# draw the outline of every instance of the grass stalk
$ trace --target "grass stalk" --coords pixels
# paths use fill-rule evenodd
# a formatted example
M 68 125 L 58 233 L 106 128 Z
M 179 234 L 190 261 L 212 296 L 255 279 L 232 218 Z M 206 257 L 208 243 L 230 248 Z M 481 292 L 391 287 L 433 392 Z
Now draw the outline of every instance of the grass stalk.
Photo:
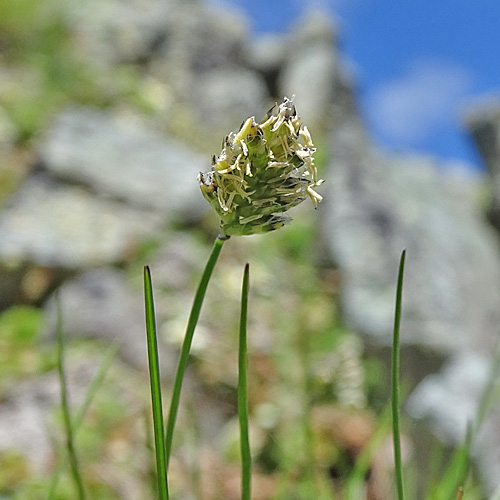
M 249 282 L 249 264 L 247 263 L 244 270 L 241 301 L 241 309 L 239 339 L 238 364 L 238 412 L 240 431 L 240 444 L 242 469 L 241 488 L 241 500 L 251 500 L 251 456 L 249 439 L 248 418 L 248 393 L 247 370 L 247 320 L 248 304 Z
M 406 250 L 403 250 L 400 260 L 397 284 L 395 313 L 392 352 L 392 359 L 391 374 L 392 378 L 391 389 L 392 419 L 396 483 L 397 488 L 398 500 L 404 500 L 404 490 L 401 451 L 400 422 L 400 388 L 399 384 L 400 362 L 400 333 L 401 311 L 403 280 Z
M 193 338 L 195 328 L 198 321 L 206 290 L 225 239 L 219 235 L 216 239 L 196 292 L 188 322 L 186 331 L 177 368 L 168 418 L 166 426 L 166 452 L 167 468 L 170 459 L 174 429 L 177 417 L 184 375 L 186 370 Z
M 117 349 L 116 346 L 112 346 L 106 353 L 97 373 L 93 379 L 86 393 L 84 401 L 78 410 L 72 421 L 73 436 L 75 436 L 82 422 L 84 417 L 104 379 L 107 372 L 116 354 Z M 58 459 L 49 487 L 47 499 L 52 500 L 55 498 L 55 494 L 63 468 L 64 464 L 62 457 L 66 446 L 62 446 L 58 454 Z
M 145 305 L 146 317 L 146 325 L 148 352 L 149 368 L 153 417 L 154 437 L 158 487 L 159 500 L 168 500 L 169 496 L 168 491 L 166 450 L 163 417 L 161 387 L 157 338 L 153 294 L 150 269 L 145 265 L 144 272 Z
M 61 392 L 61 400 L 64 424 L 66 436 L 66 446 L 68 454 L 70 466 L 73 478 L 78 494 L 78 500 L 86 500 L 85 492 L 75 449 L 73 427 L 71 420 L 71 416 L 69 404 L 69 399 L 64 361 L 65 352 L 62 313 L 60 299 L 58 296 L 56 301 L 57 317 L 56 331 L 57 337 L 57 363 Z

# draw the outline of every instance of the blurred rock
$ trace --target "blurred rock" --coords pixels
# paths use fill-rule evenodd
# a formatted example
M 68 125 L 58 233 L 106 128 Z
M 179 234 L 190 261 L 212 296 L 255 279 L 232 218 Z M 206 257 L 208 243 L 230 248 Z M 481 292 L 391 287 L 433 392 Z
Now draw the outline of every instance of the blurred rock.
M 198 217 L 205 210 L 205 204 L 199 193 L 197 174 L 206 169 L 207 160 L 194 153 L 178 141 L 162 136 L 156 131 L 130 116 L 115 116 L 108 112 L 85 108 L 70 108 L 62 113 L 44 135 L 39 147 L 42 163 L 49 172 L 66 181 L 87 185 L 93 192 L 125 202 L 131 207 L 152 210 L 164 217 L 165 221 L 170 218 L 191 219 Z M 145 230 L 152 223 L 144 220 Z M 152 220 L 158 219 L 154 214 Z
M 464 120 L 476 144 L 477 149 L 481 155 L 485 165 L 491 174 L 500 173 L 500 96 L 493 96 L 479 100 L 476 103 L 472 103 L 465 112 Z
M 51 464 L 57 451 L 57 445 L 54 441 L 53 411 L 60 405 L 60 385 L 56 370 L 44 375 L 17 383 L 14 389 L 3 395 L 0 405 L 0 453 L 15 450 L 25 458 L 31 467 L 31 472 L 36 474 L 49 473 Z M 71 394 L 72 403 L 78 406 L 83 403 L 88 385 L 97 372 L 99 359 L 79 359 L 67 365 L 67 379 L 68 389 Z M 63 430 L 59 428 L 57 433 Z
M 194 130 L 200 136 L 210 130 L 218 135 L 238 126 L 244 118 L 250 116 L 269 104 L 266 85 L 261 76 L 254 72 L 248 71 L 245 59 L 245 48 L 248 36 L 248 24 L 246 18 L 238 12 L 200 1 L 182 2 L 178 0 L 149 0 L 145 2 L 108 0 L 107 2 L 91 2 L 77 8 L 73 21 L 75 36 L 84 58 L 97 66 L 104 66 L 108 69 L 126 64 L 142 64 L 141 70 L 137 77 L 147 87 L 151 79 L 163 87 L 163 109 L 158 109 L 157 121 L 186 136 Z
M 407 403 L 407 409 L 413 418 L 426 420 L 436 435 L 446 442 L 458 445 L 465 441 L 467 427 L 475 418 L 480 397 L 487 382 L 490 362 L 487 356 L 483 356 L 473 353 L 463 353 L 456 356 L 446 364 L 439 374 L 428 375 L 412 394 Z
M 225 69 L 209 71 L 204 75 L 202 84 L 197 91 L 199 101 L 196 107 L 196 112 L 202 120 L 203 126 L 210 128 L 216 127 L 218 129 L 224 127 L 225 135 L 231 130 L 235 130 L 241 125 L 242 117 L 254 116 L 258 110 L 264 110 L 268 102 L 266 87 L 262 79 L 251 70 L 241 69 Z M 266 113 L 261 111 L 262 117 Z M 257 119 L 261 118 L 260 114 Z
M 477 462 L 483 483 L 488 494 L 492 494 L 497 486 L 500 472 L 500 408 L 496 405 L 495 391 L 488 396 L 489 404 L 480 410 L 485 391 L 492 375 L 491 356 L 477 354 L 473 352 L 464 352 L 458 354 L 448 361 L 440 373 L 427 376 L 412 394 L 407 402 L 406 409 L 413 418 L 422 421 L 445 443 L 458 446 L 466 442 L 468 427 L 474 432 L 471 454 Z M 416 446 L 428 447 L 428 439 L 422 438 Z M 485 413 L 479 416 L 479 412 L 487 409 Z
M 451 356 L 442 371 L 424 379 L 411 396 L 409 408 L 411 415 L 424 421 L 437 436 L 452 446 L 464 441 L 466 423 L 476 414 L 479 397 L 487 380 L 486 375 L 500 332 L 500 256 L 497 237 L 484 216 L 480 201 L 486 178 L 481 173 L 460 165 L 444 165 L 424 156 L 392 155 L 378 151 L 371 142 L 347 91 L 335 102 L 330 139 L 331 160 L 322 192 L 326 200 L 319 208 L 322 218 L 321 236 L 325 245 L 327 262 L 338 267 L 341 275 L 340 297 L 342 314 L 349 327 L 360 333 L 381 352 L 392 340 L 397 269 L 402 249 L 407 248 L 401 332 L 402 352 L 402 374 L 414 385 Z M 476 452 L 480 472 L 490 492 L 500 470 L 499 443 L 496 437 L 500 416 L 497 412 L 486 421 Z M 428 460 L 429 437 L 413 436 L 421 449 L 425 448 L 424 460 Z M 496 146 L 491 144 L 482 148 L 491 154 Z M 490 430 L 489 437 L 484 438 L 486 429 Z
M 248 24 L 246 18 L 237 12 L 216 6 L 198 2 L 186 3 L 182 7 L 175 10 L 175 22 L 171 25 L 166 42 L 161 48 L 161 53 L 169 66 L 181 65 L 178 69 L 191 79 L 200 77 L 206 72 L 224 68 L 241 66 L 243 50 L 248 34 Z M 182 85 L 184 81 L 176 81 L 177 85 Z
M 80 457 L 80 470 L 86 484 L 102 474 L 105 478 L 106 491 L 113 491 L 117 498 L 125 500 L 136 500 L 148 498 L 150 486 L 140 479 L 148 475 L 150 460 L 149 449 L 144 445 L 145 435 L 144 422 L 150 405 L 146 390 L 147 386 L 143 374 L 138 375 L 114 359 L 100 384 L 84 417 L 85 432 L 76 439 L 83 445 L 76 450 Z M 26 461 L 28 481 L 32 483 L 37 482 L 37 489 L 46 489 L 61 454 L 63 465 L 66 458 L 64 429 L 62 424 L 60 394 L 60 382 L 55 369 L 48 373 L 23 381 L 17 381 L 11 391 L 2 395 L 0 403 L 0 454 L 3 458 L 13 453 L 20 456 Z M 73 416 L 81 408 L 89 389 L 108 353 L 95 346 L 81 344 L 74 348 L 66 346 L 66 381 Z M 9 491 L 17 491 L 16 484 L 8 484 Z M 20 491 L 25 491 L 22 478 Z M 89 437 L 93 444 L 89 450 Z M 131 476 L 123 480 L 117 480 L 122 477 Z
M 390 345 L 394 313 L 395 286 L 399 257 L 404 247 L 408 250 L 403 301 L 402 343 L 431 349 L 442 354 L 471 349 L 477 352 L 489 353 L 498 336 L 500 292 L 500 257 L 495 236 L 483 219 L 476 197 L 482 179 L 462 170 L 442 167 L 426 157 L 392 156 L 379 153 L 373 148 L 356 118 L 347 116 L 331 133 L 331 161 L 324 188 L 325 204 L 318 209 L 322 212 L 322 233 L 330 261 L 339 267 L 342 275 L 341 302 L 344 317 L 349 326 L 365 335 L 377 345 Z
M 99 66 L 126 62 L 133 63 L 149 57 L 156 46 L 164 41 L 169 25 L 173 20 L 172 11 L 177 3 L 175 0 L 109 0 L 105 2 L 93 0 L 80 4 L 70 12 L 70 19 L 82 56 Z
M 160 215 L 148 211 L 130 207 L 120 202 L 94 196 L 80 186 L 66 185 L 52 179 L 44 174 L 31 176 L 8 202 L 0 213 L 0 260 L 14 270 L 26 263 L 42 265 L 49 267 L 75 269 L 84 268 L 125 261 L 133 253 L 141 238 L 151 234 L 160 228 L 163 221 Z
M 57 404 L 59 387 L 56 377 L 51 375 L 39 378 L 30 382 L 18 384 L 14 393 L 4 397 L 0 403 L 0 453 L 14 450 L 25 458 L 29 463 L 33 471 L 40 473 L 48 472 L 48 465 L 52 456 L 52 444 L 49 436 L 46 431 L 48 420 L 48 410 Z
M 479 152 L 491 178 L 492 199 L 489 213 L 490 219 L 496 228 L 500 230 L 500 96 L 492 96 L 490 97 L 481 99 L 471 105 L 465 113 L 464 119 Z
M 142 265 L 136 265 L 127 273 L 111 267 L 99 267 L 88 270 L 66 281 L 58 290 L 64 317 L 64 328 L 68 337 L 100 339 L 117 346 L 122 359 L 136 368 L 144 370 L 147 366 Z M 165 376 L 172 375 L 178 351 L 177 338 L 183 338 L 191 305 L 192 297 L 201 269 L 201 264 L 208 255 L 207 248 L 192 235 L 181 232 L 173 233 L 151 251 L 146 259 L 151 271 L 155 290 L 156 320 L 160 341 L 159 346 Z M 55 298 L 51 297 L 45 304 L 47 320 L 42 336 L 48 337 L 55 334 L 56 310 Z M 194 339 L 193 352 L 202 333 L 198 330 Z M 173 330 L 174 325 L 180 327 L 178 332 Z
M 284 34 L 271 33 L 248 39 L 245 54 L 245 58 L 251 68 L 262 76 L 268 88 L 269 95 L 278 99 L 281 91 L 278 88 L 278 80 L 287 56 L 288 48 L 288 36 Z
M 193 223 L 208 209 L 199 191 L 197 179 L 199 171 L 206 170 L 204 159 L 178 141 L 162 136 L 139 120 L 93 109 L 71 108 L 63 112 L 40 138 L 38 144 L 42 167 L 24 181 L 18 190 L 8 198 L 0 214 L 0 270 L 3 285 L 0 289 L 0 306 L 23 302 L 38 303 L 71 272 L 102 265 L 122 263 L 130 260 L 143 240 L 160 233 L 170 223 Z
M 188 119 L 187 129 L 192 128 L 203 134 L 210 133 L 217 136 L 217 145 L 221 140 L 220 136 L 239 126 L 242 120 L 254 114 L 268 104 L 267 88 L 263 79 L 257 73 L 248 70 L 245 60 L 245 50 L 248 34 L 248 27 L 246 19 L 238 13 L 212 5 L 195 3 L 176 10 L 175 21 L 169 29 L 166 41 L 152 59 L 150 69 L 152 75 L 169 84 L 175 97 L 172 113 L 179 115 L 177 122 Z
M 77 337 L 101 339 L 118 347 L 120 356 L 130 364 L 145 371 L 147 366 L 147 356 L 143 296 L 141 290 L 133 290 L 127 283 L 123 275 L 117 270 L 109 268 L 98 268 L 86 272 L 60 287 L 59 294 L 63 316 L 65 334 L 68 338 Z M 47 321 L 45 331 L 42 336 L 55 335 L 56 313 L 55 299 L 51 299 L 46 305 Z
M 279 94 L 289 96 L 296 95 L 295 103 L 300 114 L 309 127 L 313 124 L 324 123 L 333 100 L 341 73 L 340 55 L 336 48 L 335 26 L 332 19 L 323 12 L 311 12 L 289 35 L 287 56 L 279 80 Z
M 473 450 L 473 455 L 475 462 L 478 466 L 486 491 L 490 498 L 494 498 L 493 493 L 498 492 L 500 472 L 500 409 L 498 403 L 491 411 L 481 427 L 477 438 L 477 442 Z

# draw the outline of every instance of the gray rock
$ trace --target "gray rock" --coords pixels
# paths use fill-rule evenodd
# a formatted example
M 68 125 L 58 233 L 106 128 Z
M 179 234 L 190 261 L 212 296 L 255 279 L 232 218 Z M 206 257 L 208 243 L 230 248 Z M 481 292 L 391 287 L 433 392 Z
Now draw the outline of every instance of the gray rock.
M 430 158 L 383 154 L 373 147 L 349 100 L 335 107 L 334 128 L 330 136 L 331 162 L 322 191 L 326 201 L 318 207 L 322 217 L 322 236 L 330 264 L 338 265 L 341 275 L 340 301 L 344 319 L 350 328 L 363 334 L 368 341 L 378 347 L 389 346 L 392 339 L 397 268 L 401 251 L 407 249 L 401 332 L 403 379 L 416 383 L 429 374 L 429 368 L 436 371 L 443 359 L 451 355 L 451 359 L 442 371 L 424 380 L 411 397 L 409 408 L 413 416 L 422 419 L 438 437 L 453 445 L 463 441 L 466 422 L 476 413 L 478 399 L 486 382 L 486 375 L 499 334 L 500 274 L 498 240 L 480 209 L 480 193 L 485 181 L 484 176 L 454 165 L 441 165 Z M 500 447 L 496 439 L 500 417 L 498 412 L 486 421 L 475 451 L 477 463 L 488 489 L 497 481 L 500 462 L 497 451 Z M 420 433 L 413 438 L 422 451 L 423 460 L 428 460 L 429 443 Z M 483 438 L 488 428 L 490 437 Z
M 492 191 L 492 200 L 490 208 L 490 218 L 497 229 L 500 229 L 500 96 L 490 96 L 470 105 L 469 109 L 464 113 L 464 120 L 468 129 L 471 134 L 473 139 L 491 178 L 490 186 Z
M 56 377 L 52 375 L 43 377 L 30 383 L 22 383 L 17 386 L 14 394 L 5 396 L 0 403 L 0 452 L 18 452 L 27 460 L 34 471 L 38 473 L 47 473 L 50 460 L 53 452 L 51 440 L 47 431 L 48 421 L 48 409 L 54 407 L 57 402 L 59 388 Z
M 0 213 L 0 260 L 14 271 L 26 262 L 50 267 L 76 269 L 126 261 L 141 239 L 158 231 L 162 227 L 163 219 L 158 213 L 130 207 L 123 203 L 94 196 L 82 187 L 62 184 L 44 175 L 36 175 L 29 178 L 8 202 Z
M 458 445 L 465 441 L 467 426 L 474 421 L 478 410 L 479 399 L 487 382 L 490 362 L 489 356 L 479 355 L 471 352 L 458 354 L 446 364 L 439 374 L 428 375 L 411 395 L 407 403 L 406 408 L 412 417 L 418 419 L 425 419 L 436 435 L 441 437 L 444 442 L 451 443 Z
M 157 132 L 131 117 L 114 116 L 106 112 L 84 108 L 71 108 L 61 114 L 46 133 L 38 148 L 45 167 L 53 174 L 67 181 L 86 184 L 97 193 L 125 201 L 131 205 L 162 213 L 166 217 L 194 218 L 204 211 L 205 204 L 199 192 L 197 176 L 200 171 L 204 171 L 209 160 L 195 154 L 180 142 L 162 136 Z
M 309 126 L 316 123 L 324 123 L 335 94 L 342 71 L 338 52 L 335 46 L 335 30 L 333 22 L 329 16 L 321 12 L 311 12 L 289 36 L 287 59 L 284 64 L 279 80 L 279 94 L 288 96 L 296 95 L 295 103 L 300 115 Z
M 135 372 L 115 358 L 105 373 L 105 378 L 99 385 L 83 422 L 93 428 L 99 427 L 102 451 L 101 463 L 97 457 L 91 464 L 84 461 L 81 467 L 85 470 L 88 465 L 99 470 L 122 499 L 135 500 L 148 497 L 146 493 L 137 480 L 120 481 L 116 478 L 133 471 L 133 478 L 143 477 L 147 472 L 148 452 L 144 444 L 144 414 L 150 407 L 145 374 Z M 59 454 L 65 459 L 65 439 L 60 410 L 61 403 L 59 378 L 55 369 L 51 372 L 21 381 L 16 381 L 12 389 L 3 393 L 0 402 L 0 455 L 15 453 L 23 457 L 30 472 L 30 483 L 42 479 L 51 479 Z M 72 414 L 76 415 L 85 400 L 91 383 L 107 358 L 109 351 L 88 343 L 81 345 L 76 346 L 66 345 L 65 354 L 66 381 Z M 109 423 L 110 412 L 102 413 L 102 403 L 119 411 L 111 416 L 118 426 L 124 426 L 127 433 L 124 439 L 127 443 L 126 449 L 120 447 L 120 460 L 113 460 L 115 453 L 108 451 L 116 442 L 116 435 L 103 422 Z M 128 492 L 121 491 L 125 484 Z
M 500 485 L 499 481 L 500 473 L 500 409 L 497 405 L 485 421 L 482 426 L 479 433 L 474 451 L 474 458 L 479 470 L 485 486 L 485 489 L 490 498 L 497 498 Z M 492 495 L 495 491 L 497 496 Z
M 500 96 L 490 96 L 471 104 L 464 113 L 464 120 L 475 142 L 477 148 L 486 166 L 491 174 L 500 174 Z
M 68 337 L 93 338 L 117 345 L 121 358 L 131 365 L 143 370 L 147 367 L 142 262 L 124 272 L 110 267 L 101 267 L 88 270 L 65 282 L 58 290 L 64 318 L 64 329 Z M 151 269 L 155 299 L 157 325 L 160 339 L 166 340 L 159 343 L 164 376 L 173 376 L 178 349 L 177 338 L 183 338 L 195 288 L 205 261 L 208 257 L 209 249 L 194 236 L 183 232 L 171 232 L 148 256 L 146 262 Z M 55 334 L 56 313 L 55 300 L 52 296 L 45 304 L 47 321 L 43 334 L 44 338 Z M 174 332 L 174 325 L 179 331 Z
M 213 130 L 221 130 L 225 134 L 238 128 L 243 120 L 250 116 L 254 116 L 258 113 L 264 115 L 263 111 L 268 103 L 268 98 L 266 86 L 263 80 L 253 72 L 245 69 L 221 69 L 207 72 L 204 76 L 197 91 L 199 102 L 195 112 L 202 118 L 203 126 Z M 256 116 L 259 121 L 263 116 Z
M 168 33 L 167 41 L 152 60 L 150 66 L 151 75 L 160 81 L 167 82 L 172 96 L 169 128 L 184 130 L 186 134 L 197 134 L 212 147 L 218 147 L 224 135 L 241 124 L 246 117 L 257 114 L 269 104 L 267 85 L 261 76 L 247 68 L 248 64 L 245 60 L 248 32 L 248 26 L 245 18 L 238 13 L 212 5 L 193 4 L 176 10 L 176 19 Z
M 480 408 L 485 391 L 492 376 L 491 356 L 478 354 L 471 352 L 464 352 L 458 354 L 448 361 L 439 374 L 429 375 L 419 385 L 407 401 L 406 409 L 413 418 L 422 421 L 445 443 L 459 446 L 466 441 L 467 431 L 469 427 L 473 430 L 473 436 L 471 453 L 478 465 L 486 491 L 490 494 L 498 487 L 498 479 L 500 472 L 500 408 L 495 404 L 491 407 L 486 406 L 486 412 L 481 415 L 485 408 Z M 418 446 L 429 447 L 427 437 L 423 436 Z
M 90 270 L 63 284 L 59 290 L 65 333 L 68 338 L 91 338 L 103 340 L 118 347 L 120 356 L 128 363 L 144 371 L 147 369 L 147 345 L 146 341 L 143 293 L 141 289 L 133 289 L 120 271 L 110 268 L 98 268 Z M 55 301 L 53 298 L 46 303 L 47 321 L 42 336 L 55 335 L 56 311 Z M 162 349 L 162 364 L 167 370 L 172 361 L 169 352 Z
M 347 119 L 336 128 L 331 137 L 332 160 L 323 191 L 326 201 L 320 208 L 323 215 L 322 233 L 330 260 L 339 266 L 342 276 L 341 301 L 345 319 L 351 328 L 364 334 L 377 344 L 390 345 L 394 311 L 395 285 L 399 256 L 404 247 L 408 250 L 403 304 L 402 343 L 428 348 L 443 354 L 471 348 L 477 352 L 490 352 L 499 332 L 500 275 L 499 256 L 495 236 L 484 220 L 474 197 L 481 179 L 441 168 L 429 159 L 418 157 L 381 155 L 373 149 L 355 119 Z
M 287 57 L 289 40 L 287 35 L 276 33 L 270 33 L 257 37 L 253 37 L 247 41 L 245 52 L 245 58 L 251 67 L 262 74 L 276 77 Z
M 57 452 L 57 445 L 54 441 L 54 433 L 60 434 L 61 428 L 55 430 L 52 419 L 54 410 L 60 406 L 60 384 L 56 370 L 38 377 L 18 382 L 13 390 L 3 394 L 0 403 L 0 452 L 16 452 L 22 455 L 29 464 L 34 472 L 38 474 L 46 474 L 50 472 L 54 456 Z M 66 369 L 68 390 L 71 396 L 71 403 L 78 407 L 83 403 L 88 385 L 97 372 L 100 360 L 100 356 L 89 359 L 71 359 L 72 363 L 67 363 Z
M 165 39 L 168 28 L 174 17 L 172 13 L 177 2 L 173 0 L 148 0 L 144 1 L 130 0 L 106 0 L 105 2 L 97 1 L 91 1 L 77 4 L 70 12 L 70 20 L 82 55 L 98 66 L 114 64 L 124 62 L 134 62 L 149 57 L 157 44 Z
M 245 42 L 248 35 L 248 25 L 246 19 L 237 12 L 215 6 L 195 2 L 191 4 L 186 3 L 182 8 L 175 9 L 175 19 L 170 28 L 167 42 L 162 47 L 162 58 L 166 64 L 165 68 L 169 68 L 174 72 L 171 76 L 164 74 L 178 91 L 182 93 L 186 91 L 184 79 L 179 80 L 175 78 L 182 74 L 190 80 L 198 78 L 207 72 L 224 68 L 241 66 L 241 59 Z

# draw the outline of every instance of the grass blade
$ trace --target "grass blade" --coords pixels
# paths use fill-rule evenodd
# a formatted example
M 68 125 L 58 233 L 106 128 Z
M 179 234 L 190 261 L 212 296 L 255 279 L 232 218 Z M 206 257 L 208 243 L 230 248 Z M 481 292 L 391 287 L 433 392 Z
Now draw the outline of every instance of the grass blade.
M 166 429 L 166 450 L 167 468 L 170 458 L 173 436 L 179 405 L 183 380 L 187 365 L 195 328 L 198 321 L 206 290 L 216 263 L 224 242 L 224 239 L 219 236 L 216 239 L 196 292 L 188 322 L 176 373 Z
M 249 264 L 247 263 L 245 267 L 242 287 L 239 341 L 238 364 L 238 412 L 240 431 L 240 443 L 242 467 L 242 487 L 241 500 L 250 500 L 251 496 L 251 459 L 248 424 L 248 394 L 247 371 L 247 320 L 248 304 L 249 282 Z
M 404 500 L 404 490 L 401 451 L 400 426 L 400 390 L 399 383 L 400 361 L 400 333 L 401 311 L 403 280 L 406 250 L 403 250 L 400 260 L 397 284 L 394 327 L 392 351 L 392 360 L 391 373 L 392 377 L 391 392 L 392 413 L 393 433 L 395 468 L 398 500 Z
M 104 379 L 109 368 L 116 354 L 117 350 L 116 346 L 112 346 L 106 353 L 97 373 L 93 379 L 89 387 L 85 396 L 85 399 L 72 421 L 73 436 L 75 436 L 82 422 L 84 417 Z M 48 497 L 47 495 L 48 500 L 54 500 L 56 489 L 58 485 L 61 473 L 64 465 L 62 457 L 64 452 L 65 446 L 64 446 L 59 450 L 57 463 L 49 486 Z
M 71 418 L 67 385 L 67 381 L 64 362 L 64 339 L 62 315 L 61 305 L 59 295 L 56 300 L 57 316 L 56 332 L 57 336 L 57 363 L 61 392 L 61 400 L 66 438 L 66 445 L 72 474 L 78 494 L 78 500 L 85 500 L 86 497 L 75 449 L 74 442 L 73 427 L 71 422 Z
M 161 387 L 159 368 L 159 361 L 157 340 L 155 318 L 153 293 L 150 270 L 147 265 L 144 270 L 145 305 L 149 368 L 152 404 L 157 474 L 159 498 L 161 500 L 168 500 L 167 466 L 162 404 Z

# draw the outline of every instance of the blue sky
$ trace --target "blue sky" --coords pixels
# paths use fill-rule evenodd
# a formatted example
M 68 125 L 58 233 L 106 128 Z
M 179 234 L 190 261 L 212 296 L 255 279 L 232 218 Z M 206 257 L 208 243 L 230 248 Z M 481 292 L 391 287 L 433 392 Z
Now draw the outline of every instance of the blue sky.
M 303 11 L 312 7 L 320 7 L 333 13 L 339 24 L 342 53 L 356 70 L 360 106 L 366 122 L 376 142 L 391 150 L 414 150 L 448 159 L 457 159 L 479 165 L 480 161 L 471 141 L 461 125 L 460 118 L 463 107 L 477 98 L 494 93 L 500 96 L 500 0 L 494 0 L 245 0 L 216 0 L 241 9 L 250 17 L 254 33 L 287 31 L 297 20 Z

